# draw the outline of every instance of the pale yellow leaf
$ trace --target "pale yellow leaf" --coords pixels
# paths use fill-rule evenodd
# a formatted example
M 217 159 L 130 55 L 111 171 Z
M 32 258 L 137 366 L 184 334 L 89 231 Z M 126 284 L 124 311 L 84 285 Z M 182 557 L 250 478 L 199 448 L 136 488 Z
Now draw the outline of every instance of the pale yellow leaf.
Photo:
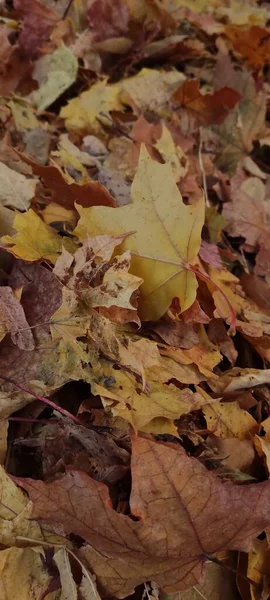
M 196 298 L 197 282 L 194 273 L 186 269 L 185 265 L 196 260 L 201 241 L 201 231 L 204 221 L 204 195 L 196 205 L 185 205 L 175 182 L 170 165 L 161 165 L 151 159 L 145 147 L 142 146 L 138 169 L 131 190 L 132 203 L 115 209 L 105 207 L 77 208 L 81 218 L 74 232 L 81 241 L 88 235 L 106 234 L 117 235 L 134 231 L 122 244 L 122 249 L 129 249 L 132 254 L 131 273 L 143 279 L 141 290 L 140 312 L 143 319 L 154 320 L 163 315 L 170 305 L 174 297 L 179 298 L 182 311 L 190 307 Z
M 21 131 L 25 131 L 25 129 L 33 129 L 39 127 L 39 122 L 34 113 L 33 109 L 29 103 L 25 99 L 20 97 L 14 96 L 7 104 L 11 110 L 15 121 L 16 128 Z
M 69 560 L 69 556 L 67 550 L 64 548 L 60 548 L 54 555 L 53 559 L 58 569 L 60 577 L 61 587 L 61 594 L 59 600 L 77 600 L 78 596 L 77 591 L 77 587 L 73 577 Z
M 166 163 L 170 164 L 176 181 L 177 182 L 186 174 L 187 168 L 180 163 L 180 157 L 185 158 L 184 152 L 180 149 L 176 147 L 171 134 L 167 127 L 163 124 L 162 132 L 161 136 L 154 146 L 159 152 Z M 185 163 L 188 161 L 185 159 Z

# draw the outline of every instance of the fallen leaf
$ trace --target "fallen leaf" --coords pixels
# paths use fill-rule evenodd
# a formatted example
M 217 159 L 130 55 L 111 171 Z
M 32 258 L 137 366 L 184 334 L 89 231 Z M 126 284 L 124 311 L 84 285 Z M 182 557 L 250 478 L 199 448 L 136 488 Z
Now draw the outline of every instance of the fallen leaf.
M 203 408 L 203 412 L 206 419 L 208 430 L 215 434 L 217 436 L 223 438 L 237 438 L 241 440 L 249 439 L 258 432 L 258 425 L 254 418 L 246 411 L 240 408 L 237 402 L 226 402 L 228 403 L 219 402 L 211 405 L 208 405 Z
M 0 551 L 0 571 L 1 575 L 0 588 L 0 593 L 2 600 L 11 600 L 16 597 L 19 588 L 20 596 L 21 600 L 39 600 L 42 594 L 47 592 L 51 578 L 48 572 L 44 567 L 43 554 L 43 550 L 42 546 L 32 548 L 9 548 Z
M 248 62 L 252 66 L 256 68 L 263 67 L 269 58 L 270 48 L 270 38 L 268 30 L 255 25 L 251 28 L 242 30 L 233 24 L 226 27 L 225 32 L 229 39 L 232 41 L 233 49 L 241 54 Z
M 57 49 L 51 54 L 42 57 L 36 62 L 32 77 L 39 83 L 39 88 L 30 95 L 30 99 L 37 107 L 39 111 L 42 111 L 48 107 L 63 93 L 73 84 L 77 77 L 78 63 L 76 58 L 69 48 L 63 47 Z
M 14 344 L 17 344 L 19 348 L 26 351 L 33 350 L 35 346 L 33 335 L 25 317 L 23 308 L 20 302 L 14 294 L 11 287 L 7 286 L 2 286 L 0 289 L 0 319 L 1 323 L 0 328 L 0 339 L 2 340 L 8 332 L 11 334 L 11 338 Z
M 167 423 L 167 432 L 177 434 L 177 430 L 173 425 L 173 421 L 193 410 L 197 410 L 210 400 L 205 400 L 205 398 L 198 393 L 193 394 L 189 389 L 180 390 L 172 384 L 167 386 L 157 381 L 151 381 L 151 369 L 146 370 L 147 390 L 143 392 L 137 388 L 136 381 L 132 375 L 109 368 L 104 368 L 104 377 L 114 380 L 109 389 L 97 383 L 91 386 L 92 393 L 100 395 L 105 407 L 110 407 L 114 416 L 120 416 L 126 420 L 131 424 L 135 431 L 145 431 L 151 433 L 165 433 L 166 430 L 160 431 L 155 421 L 157 418 L 162 419 L 163 423 Z
M 129 12 L 127 4 L 122 0 L 116 0 L 112 3 L 108 0 L 95 0 L 91 4 L 88 10 L 88 17 L 90 28 L 93 32 L 95 41 L 99 41 L 121 36 L 127 33 L 129 20 Z
M 187 110 L 195 120 L 199 124 L 205 125 L 222 123 L 228 114 L 230 110 L 234 108 L 241 98 L 240 94 L 231 88 L 223 88 L 211 94 L 202 94 L 200 90 L 199 81 L 197 80 L 192 80 L 188 81 L 185 81 L 176 91 L 173 96 L 174 102 Z
M 131 190 L 132 204 L 111 210 L 97 207 L 85 210 L 77 207 L 81 217 L 74 233 L 82 242 L 87 232 L 90 235 L 104 234 L 117 235 L 130 232 L 135 229 L 135 233 L 129 236 L 123 244 L 123 248 L 131 250 L 132 256 L 131 273 L 145 280 L 141 287 L 140 315 L 144 320 L 156 320 L 165 313 L 174 297 L 179 297 L 182 311 L 187 309 L 195 300 L 197 285 L 195 274 L 186 269 L 185 265 L 195 260 L 200 246 L 200 236 L 204 218 L 204 197 L 195 205 L 185 206 L 176 185 L 169 165 L 159 165 L 151 159 L 146 150 L 142 146 L 139 166 Z M 180 223 L 185 223 L 182 237 L 178 235 Z
M 121 101 L 125 104 L 132 106 L 134 108 L 134 112 L 138 114 L 147 110 L 160 114 L 164 111 L 164 107 L 181 81 L 184 81 L 185 77 L 183 74 L 176 71 L 169 72 L 152 69 L 143 68 L 138 74 L 123 81 L 121 88 Z
M 29 7 L 28 0 L 14 0 L 14 8 L 23 18 L 23 28 L 19 36 L 19 43 L 22 51 L 27 57 L 31 58 L 35 56 L 43 45 L 47 40 L 53 28 L 56 24 L 59 18 L 57 14 L 48 6 L 41 3 L 37 0 L 33 0 L 31 4 L 31 12 L 29 12 Z
M 7 249 L 15 256 L 30 261 L 45 259 L 53 263 L 55 263 L 61 251 L 62 247 L 61 239 L 57 232 L 44 223 L 40 217 L 31 209 L 25 213 L 17 213 L 14 218 L 13 227 L 18 233 L 12 237 L 8 235 L 1 238 L 2 243 L 6 245 Z
M 243 389 L 249 389 L 255 386 L 270 382 L 269 381 L 270 373 L 270 369 L 263 370 L 250 368 L 251 369 L 240 369 L 235 367 L 223 375 L 217 380 L 211 382 L 211 388 L 218 392 L 234 392 Z
M 8 421 L 5 421 L 0 423 L 0 465 L 4 465 L 5 463 L 8 446 L 8 431 L 9 425 Z M 1 392 L 0 395 L 1 397 Z M 0 402 L 1 404 L 1 399 Z
M 68 209 L 74 209 L 75 202 L 83 206 L 104 205 L 115 206 L 115 200 L 103 185 L 95 181 L 90 181 L 84 185 L 80 185 L 76 183 L 69 184 L 65 179 L 61 169 L 55 166 L 44 166 L 35 162 L 29 157 L 22 153 L 17 153 L 22 159 L 24 161 L 32 167 L 33 173 L 39 176 L 43 179 L 45 184 L 52 192 L 52 200 Z
M 102 131 L 102 127 L 101 123 L 107 123 L 107 118 L 111 110 L 122 110 L 122 104 L 119 99 L 120 87 L 118 84 L 107 84 L 106 79 L 96 83 L 89 89 L 76 98 L 72 99 L 66 106 L 61 109 L 60 116 L 64 119 L 68 130 L 82 131 L 85 135 L 87 133 L 98 134 Z
M 180 178 L 186 174 L 186 169 L 180 164 L 181 150 L 178 156 L 178 149 L 175 145 L 172 137 L 170 132 L 165 125 L 162 129 L 162 134 L 158 141 L 156 142 L 155 147 L 159 152 L 166 163 L 170 164 L 176 181 L 177 183 L 180 179 Z
M 11 169 L 0 161 L 0 182 L 1 186 L 0 199 L 1 206 L 8 206 L 14 209 L 23 210 L 27 210 L 33 197 L 34 198 L 37 180 L 32 178 L 27 178 L 23 175 Z
M 268 498 L 270 493 L 269 482 L 241 486 L 228 483 L 224 485 L 194 458 L 189 458 L 180 447 L 158 442 L 145 438 L 138 437 L 133 440 L 132 468 L 133 474 L 130 504 L 132 514 L 140 519 L 136 522 L 124 515 L 119 515 L 111 508 L 108 491 L 105 486 L 91 479 L 83 473 L 71 472 L 62 478 L 48 484 L 30 479 L 17 479 L 18 483 L 27 490 L 34 505 L 34 518 L 50 523 L 53 528 L 61 522 L 67 534 L 72 532 L 84 538 L 91 546 L 80 549 L 80 556 L 86 560 L 90 568 L 97 575 L 97 580 L 108 594 L 124 597 L 132 592 L 135 586 L 145 581 L 155 580 L 167 593 L 186 589 L 201 581 L 204 576 L 206 557 L 225 548 L 248 551 L 254 538 L 268 525 L 270 520 Z M 169 515 L 165 522 L 163 514 Z

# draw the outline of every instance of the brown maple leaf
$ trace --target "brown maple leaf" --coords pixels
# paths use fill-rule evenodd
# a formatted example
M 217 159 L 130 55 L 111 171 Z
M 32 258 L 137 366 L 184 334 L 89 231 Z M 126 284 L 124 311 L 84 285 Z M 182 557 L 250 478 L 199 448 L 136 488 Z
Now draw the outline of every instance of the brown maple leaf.
M 76 183 L 68 184 L 63 175 L 60 169 L 52 165 L 44 166 L 34 162 L 30 157 L 23 153 L 16 151 L 20 158 L 32 167 L 32 172 L 42 178 L 46 187 L 52 191 L 52 200 L 67 208 L 73 208 L 75 202 L 85 207 L 96 205 L 97 206 L 115 206 L 116 202 L 104 185 L 94 181 L 90 181 L 82 186 Z
M 266 482 L 244 486 L 221 482 L 196 459 L 188 457 L 180 446 L 157 442 L 147 437 L 135 437 L 133 441 L 132 466 L 132 487 L 130 506 L 133 519 L 125 515 L 116 513 L 112 508 L 108 490 L 106 486 L 90 478 L 83 472 L 71 471 L 61 479 L 47 484 L 41 481 L 16 478 L 17 483 L 27 490 L 34 505 L 33 517 L 57 528 L 62 525 L 66 534 L 72 533 L 80 536 L 90 545 L 79 552 L 94 573 L 106 594 L 122 598 L 132 593 L 134 587 L 146 581 L 155 581 L 168 593 L 189 588 L 203 579 L 206 560 L 214 553 L 223 549 L 248 551 L 252 541 L 270 522 L 270 482 Z
M 19 36 L 18 42 L 23 53 L 27 58 L 31 58 L 36 55 L 42 46 L 48 39 L 54 27 L 59 20 L 59 16 L 48 6 L 45 5 L 37 0 L 31 0 L 31 9 L 29 6 L 29 0 L 14 0 L 14 8 L 23 19 L 23 28 Z
M 232 42 L 233 48 L 245 58 L 252 67 L 261 68 L 264 64 L 269 63 L 270 49 L 270 34 L 268 29 L 257 26 L 254 26 L 248 29 L 242 29 L 236 26 L 232 25 L 226 27 L 225 32 L 226 34 Z
M 185 108 L 195 119 L 199 123 L 205 125 L 222 123 L 228 114 L 230 110 L 234 108 L 241 98 L 240 94 L 233 89 L 225 86 L 212 94 L 202 94 L 200 90 L 199 81 L 197 80 L 186 80 L 176 91 L 173 96 L 173 100 L 178 104 Z

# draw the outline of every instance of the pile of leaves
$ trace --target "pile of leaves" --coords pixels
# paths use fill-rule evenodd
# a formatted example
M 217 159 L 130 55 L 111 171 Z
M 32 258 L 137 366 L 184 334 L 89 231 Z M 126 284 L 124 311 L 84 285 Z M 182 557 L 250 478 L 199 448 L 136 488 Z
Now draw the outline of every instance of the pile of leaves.
M 270 56 L 269 3 L 252 0 L 21 0 L 0 3 L 0 202 L 1 266 L 0 309 L 0 598 L 4 600 L 97 600 L 111 598 L 206 600 L 267 600 L 270 596 L 270 207 L 269 129 Z

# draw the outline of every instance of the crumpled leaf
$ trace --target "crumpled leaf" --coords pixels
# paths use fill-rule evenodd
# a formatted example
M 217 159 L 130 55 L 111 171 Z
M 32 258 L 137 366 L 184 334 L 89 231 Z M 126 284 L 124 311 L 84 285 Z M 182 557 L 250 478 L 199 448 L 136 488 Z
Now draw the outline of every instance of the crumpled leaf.
M 134 587 L 145 581 L 153 580 L 169 593 L 186 589 L 201 581 L 204 575 L 207 556 L 226 548 L 248 551 L 253 540 L 270 522 L 269 504 L 270 488 L 269 482 L 240 486 L 229 483 L 225 485 L 194 458 L 189 458 L 182 448 L 138 436 L 133 441 L 132 466 L 132 489 L 130 501 L 131 513 L 139 519 L 136 523 L 127 516 L 118 514 L 112 510 L 107 487 L 91 479 L 83 473 L 71 472 L 62 478 L 48 484 L 30 479 L 16 479 L 27 490 L 34 505 L 34 516 L 40 520 L 50 523 L 52 528 L 62 523 L 67 535 L 72 532 L 84 538 L 90 546 L 80 550 L 80 556 L 84 558 L 107 594 L 122 598 L 133 592 Z
M 233 198 L 233 202 L 224 204 L 222 214 L 225 220 L 225 228 L 231 236 L 243 236 L 248 244 L 255 247 L 260 240 L 267 231 L 267 221 L 266 212 L 264 204 L 265 194 L 265 187 L 263 182 L 257 177 L 250 177 L 243 182 Z
M 57 49 L 51 54 L 42 57 L 36 62 L 32 77 L 39 82 L 39 86 L 38 90 L 34 91 L 30 96 L 31 101 L 36 105 L 39 111 L 42 111 L 48 107 L 66 90 L 73 84 L 77 76 L 78 66 L 78 62 L 72 51 L 68 48 L 64 46 Z
M 5 337 L 6 333 L 10 332 L 13 343 L 18 345 L 19 348 L 26 351 L 33 350 L 35 346 L 33 335 L 25 317 L 23 308 L 20 302 L 13 293 L 12 288 L 8 286 L 1 286 L 0 291 L 0 341 Z
M 159 381 L 151 381 L 151 368 L 146 369 L 146 375 L 147 387 L 145 391 L 139 390 L 134 377 L 128 373 L 121 371 L 114 370 L 108 366 L 104 371 L 105 382 L 108 379 L 112 381 L 108 388 L 97 383 L 91 385 L 91 393 L 100 395 L 105 407 L 111 407 L 113 416 L 120 416 L 129 422 L 135 430 L 145 431 L 151 433 L 170 433 L 177 436 L 177 430 L 172 422 L 193 410 L 198 410 L 212 399 L 206 399 L 198 393 L 192 393 L 188 388 L 180 390 L 172 384 L 166 386 Z M 164 425 L 162 431 L 159 430 L 161 418 Z
M 55 263 L 62 248 L 62 242 L 60 237 L 55 230 L 45 224 L 41 218 L 31 209 L 25 213 L 17 213 L 14 219 L 13 227 L 17 232 L 15 236 L 11 236 L 7 235 L 1 238 L 1 242 L 6 246 L 7 250 L 19 258 L 29 261 L 35 261 L 43 258 L 53 263 Z
M 228 114 L 230 110 L 234 108 L 241 98 L 240 94 L 232 88 L 226 87 L 214 92 L 213 94 L 202 94 L 200 90 L 199 81 L 197 80 L 189 80 L 191 81 L 186 81 L 174 92 L 173 100 L 182 107 L 186 109 L 195 119 L 197 123 L 205 125 L 222 123 Z
M 154 320 L 163 315 L 170 305 L 173 298 L 179 297 L 182 312 L 189 308 L 196 298 L 197 281 L 194 273 L 186 269 L 184 265 L 195 261 L 199 249 L 201 231 L 204 220 L 204 197 L 195 205 L 184 205 L 169 165 L 161 165 L 152 160 L 146 149 L 142 146 L 139 165 L 131 190 L 132 204 L 111 210 L 95 207 L 85 210 L 78 208 L 81 218 L 73 233 L 82 241 L 87 233 L 91 235 L 104 234 L 117 235 L 134 231 L 123 243 L 123 249 L 130 249 L 132 254 L 131 273 L 142 278 L 144 282 L 141 287 L 140 314 L 144 320 Z M 179 237 L 179 226 L 183 233 Z
M 14 209 L 23 210 L 28 210 L 31 201 L 35 194 L 37 180 L 32 178 L 27 178 L 22 174 L 11 169 L 2 162 L 0 162 L 0 204 L 3 206 L 8 206 Z

